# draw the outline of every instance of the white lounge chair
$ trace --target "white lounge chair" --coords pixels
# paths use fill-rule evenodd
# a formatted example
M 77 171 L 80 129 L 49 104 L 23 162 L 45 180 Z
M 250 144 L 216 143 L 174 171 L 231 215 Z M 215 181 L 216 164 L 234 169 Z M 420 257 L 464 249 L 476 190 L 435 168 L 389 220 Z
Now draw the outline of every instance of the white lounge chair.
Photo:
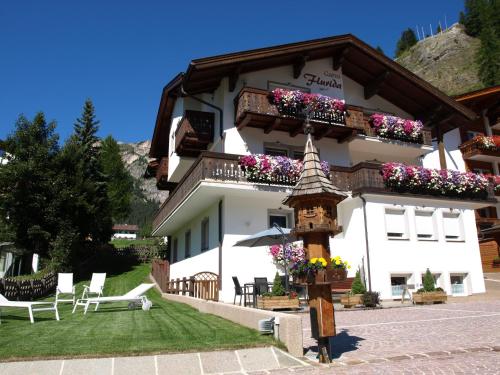
M 104 285 L 106 277 L 106 273 L 93 273 L 91 281 L 90 286 L 84 285 L 84 288 L 81 299 L 78 299 L 74 305 L 73 309 L 73 313 L 74 313 L 78 305 L 85 306 L 85 301 L 89 298 L 92 293 L 95 297 L 99 297 L 103 294 Z
M 74 305 L 76 301 L 76 296 L 75 287 L 73 284 L 73 273 L 58 273 L 58 282 L 56 290 L 56 304 L 60 302 L 70 302 Z M 73 297 L 70 299 L 61 299 L 59 296 L 63 294 L 70 295 Z
M 38 311 L 55 311 L 55 317 L 59 322 L 59 315 L 56 302 L 42 302 L 20 301 L 10 301 L 1 294 L 0 295 L 0 312 L 2 308 L 24 308 L 28 309 L 30 319 L 31 323 L 34 323 L 34 319 L 33 312 Z M 37 306 L 52 305 L 51 307 L 39 307 Z M 1 318 L 0 321 L 1 324 Z
M 156 284 L 150 284 L 142 284 L 131 290 L 127 293 L 123 295 L 119 296 L 103 296 L 95 298 L 90 298 L 86 299 L 85 304 L 84 314 L 86 314 L 88 309 L 91 304 L 96 304 L 95 312 L 101 303 L 124 302 L 129 302 L 129 308 L 131 304 L 141 305 L 143 310 L 148 310 L 152 305 L 152 303 L 144 294 Z

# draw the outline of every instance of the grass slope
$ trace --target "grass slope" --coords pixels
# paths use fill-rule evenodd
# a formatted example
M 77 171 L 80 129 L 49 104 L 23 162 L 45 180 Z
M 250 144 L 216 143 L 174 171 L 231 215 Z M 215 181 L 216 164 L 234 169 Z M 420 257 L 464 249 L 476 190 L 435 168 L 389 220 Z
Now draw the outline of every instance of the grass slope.
M 155 244 L 155 240 L 150 238 L 145 238 L 147 239 L 137 239 L 133 240 L 125 239 L 114 239 L 109 242 L 113 245 L 117 248 L 123 248 L 131 246 L 142 246 L 153 245 Z
M 2 309 L 2 322 L 0 326 L 0 359 L 7 360 L 18 358 L 96 356 L 188 351 L 197 351 L 258 346 L 276 344 L 272 338 L 261 335 L 256 331 L 238 325 L 213 315 L 201 313 L 187 305 L 164 300 L 155 289 L 147 293 L 154 305 L 149 312 L 141 309 L 128 310 L 126 303 L 103 304 L 97 312 L 89 311 L 85 317 L 81 308 L 71 315 L 71 303 L 59 304 L 61 321 L 55 321 L 53 312 L 35 312 L 35 324 L 30 324 L 26 309 Z M 108 278 L 105 285 L 105 295 L 118 295 L 126 292 L 144 281 L 149 271 L 149 266 L 143 265 L 123 274 Z M 81 293 L 84 282 L 77 285 L 77 292 Z

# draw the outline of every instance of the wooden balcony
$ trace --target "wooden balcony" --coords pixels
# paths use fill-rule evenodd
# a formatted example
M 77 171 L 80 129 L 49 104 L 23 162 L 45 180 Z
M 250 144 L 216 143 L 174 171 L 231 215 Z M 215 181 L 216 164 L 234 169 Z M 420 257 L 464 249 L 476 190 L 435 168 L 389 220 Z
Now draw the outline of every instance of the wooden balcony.
M 238 162 L 240 155 L 202 152 L 161 207 L 153 221 L 153 232 L 157 229 L 196 187 L 201 182 L 217 182 L 238 183 L 259 186 L 259 190 L 275 191 L 284 186 L 292 186 L 297 182 L 283 179 L 279 179 L 270 183 L 263 183 L 256 181 L 249 181 L 246 176 L 241 170 Z M 360 193 L 385 194 L 420 198 L 441 199 L 455 199 L 460 201 L 464 199 L 438 196 L 422 195 L 407 193 L 394 192 L 386 188 L 380 172 L 381 163 L 365 162 L 351 167 L 332 166 L 330 175 L 334 184 L 344 191 L 353 191 L 353 194 Z
M 500 162 L 500 149 L 497 147 L 490 148 L 486 147 L 482 141 L 481 142 L 481 137 L 477 137 L 465 142 L 461 145 L 459 147 L 465 160 L 475 160 L 489 162 Z
M 158 163 L 158 167 L 156 169 L 156 185 L 158 190 L 166 190 L 171 191 L 175 188 L 177 184 L 173 182 L 169 182 L 168 179 L 168 157 L 162 157 Z
M 178 127 L 175 133 L 175 151 L 180 156 L 184 156 L 195 157 L 199 155 L 201 151 L 207 150 L 208 145 L 213 142 L 214 130 L 214 113 L 210 112 L 195 111 L 191 110 L 186 110 L 178 125 Z
M 290 109 L 287 113 L 279 112 L 277 106 L 270 103 L 268 98 L 269 92 L 265 90 L 246 87 L 243 88 L 235 99 L 235 124 L 239 131 L 248 126 L 263 129 L 265 134 L 275 131 L 281 131 L 288 132 L 292 138 L 303 132 L 303 128 L 305 116 Z M 326 137 L 338 139 L 342 141 L 350 137 L 354 131 L 345 125 L 345 115 L 339 114 L 328 118 L 319 112 L 312 115 L 310 122 L 314 127 L 316 137 Z

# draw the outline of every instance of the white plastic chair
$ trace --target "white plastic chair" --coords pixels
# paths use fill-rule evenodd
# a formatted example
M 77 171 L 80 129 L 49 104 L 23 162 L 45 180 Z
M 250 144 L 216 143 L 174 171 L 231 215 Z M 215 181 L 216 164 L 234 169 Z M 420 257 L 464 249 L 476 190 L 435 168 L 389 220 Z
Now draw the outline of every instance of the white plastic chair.
M 74 305 L 76 301 L 76 294 L 75 287 L 73 284 L 73 273 L 58 273 L 58 284 L 56 290 L 56 304 L 60 302 L 70 302 Z M 70 299 L 61 299 L 59 296 L 63 294 L 69 294 L 73 297 Z
M 96 304 L 96 311 L 101 303 L 124 302 L 129 302 L 129 308 L 135 305 L 140 305 L 144 311 L 151 309 L 152 303 L 145 295 L 146 292 L 155 286 L 155 284 L 149 283 L 144 283 L 131 290 L 124 295 L 116 296 L 109 296 L 93 298 L 89 298 L 84 301 L 78 300 L 77 303 L 81 301 L 81 303 L 85 305 L 84 314 L 86 314 L 90 304 Z
M 59 315 L 57 307 L 57 303 L 53 302 L 41 302 L 19 301 L 10 301 L 1 294 L 0 295 L 0 311 L 2 307 L 11 308 L 24 308 L 28 309 L 30 321 L 34 324 L 34 319 L 33 312 L 38 311 L 55 311 L 55 317 L 59 322 Z M 44 305 L 52 305 L 49 307 L 41 307 Z M 1 318 L 0 321 L 1 324 Z
M 81 299 L 78 299 L 74 305 L 73 312 L 74 313 L 78 305 L 82 306 L 86 306 L 86 300 L 90 298 L 90 295 L 94 295 L 94 297 L 98 297 L 102 296 L 105 281 L 106 277 L 106 273 L 93 273 L 91 281 L 89 286 L 85 285 L 84 284 L 84 288 Z

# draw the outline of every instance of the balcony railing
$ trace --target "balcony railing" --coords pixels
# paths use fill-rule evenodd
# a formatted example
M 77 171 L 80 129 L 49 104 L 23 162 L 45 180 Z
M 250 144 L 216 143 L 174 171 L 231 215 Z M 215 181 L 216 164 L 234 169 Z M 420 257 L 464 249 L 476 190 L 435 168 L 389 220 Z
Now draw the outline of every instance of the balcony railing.
M 279 108 L 268 100 L 270 92 L 260 89 L 244 87 L 235 99 L 235 123 L 239 130 L 247 126 L 261 128 L 266 133 L 276 130 L 289 132 L 292 137 L 302 132 L 305 115 L 292 108 Z M 315 136 L 317 140 L 323 137 L 337 138 L 341 141 L 347 139 L 355 134 L 364 134 L 368 136 L 379 137 L 369 123 L 369 114 L 361 107 L 346 105 L 346 115 L 338 113 L 327 116 L 318 111 L 311 114 L 310 119 L 315 128 Z M 422 144 L 432 146 L 431 130 L 425 128 L 422 132 Z
M 153 222 L 153 227 L 155 231 L 161 224 L 201 181 L 209 181 L 243 183 L 258 186 L 262 189 L 277 190 L 282 190 L 284 186 L 293 186 L 297 181 L 285 178 L 275 177 L 264 182 L 247 178 L 246 174 L 241 170 L 239 163 L 240 155 L 207 152 L 203 152 L 198 158 L 173 190 L 158 212 Z M 399 192 L 395 193 L 385 186 L 380 171 L 382 164 L 371 162 L 364 162 L 351 167 L 332 166 L 330 170 L 330 177 L 335 185 L 342 190 L 358 193 L 393 194 L 401 195 L 405 193 Z M 421 194 L 421 195 L 407 193 L 407 195 L 420 198 L 447 199 L 454 199 L 449 197 L 439 197 Z M 492 193 L 487 197 L 492 198 Z
M 477 160 L 487 161 L 491 161 L 495 162 L 500 156 L 500 136 L 495 136 L 491 137 L 485 136 L 477 136 L 470 140 L 465 142 L 461 145 L 459 147 L 462 153 L 464 159 Z
M 195 111 L 191 110 L 186 110 L 179 124 L 175 134 L 175 151 L 180 156 L 198 156 L 200 152 L 206 150 L 208 145 L 213 142 L 214 130 L 214 113 L 210 112 Z

